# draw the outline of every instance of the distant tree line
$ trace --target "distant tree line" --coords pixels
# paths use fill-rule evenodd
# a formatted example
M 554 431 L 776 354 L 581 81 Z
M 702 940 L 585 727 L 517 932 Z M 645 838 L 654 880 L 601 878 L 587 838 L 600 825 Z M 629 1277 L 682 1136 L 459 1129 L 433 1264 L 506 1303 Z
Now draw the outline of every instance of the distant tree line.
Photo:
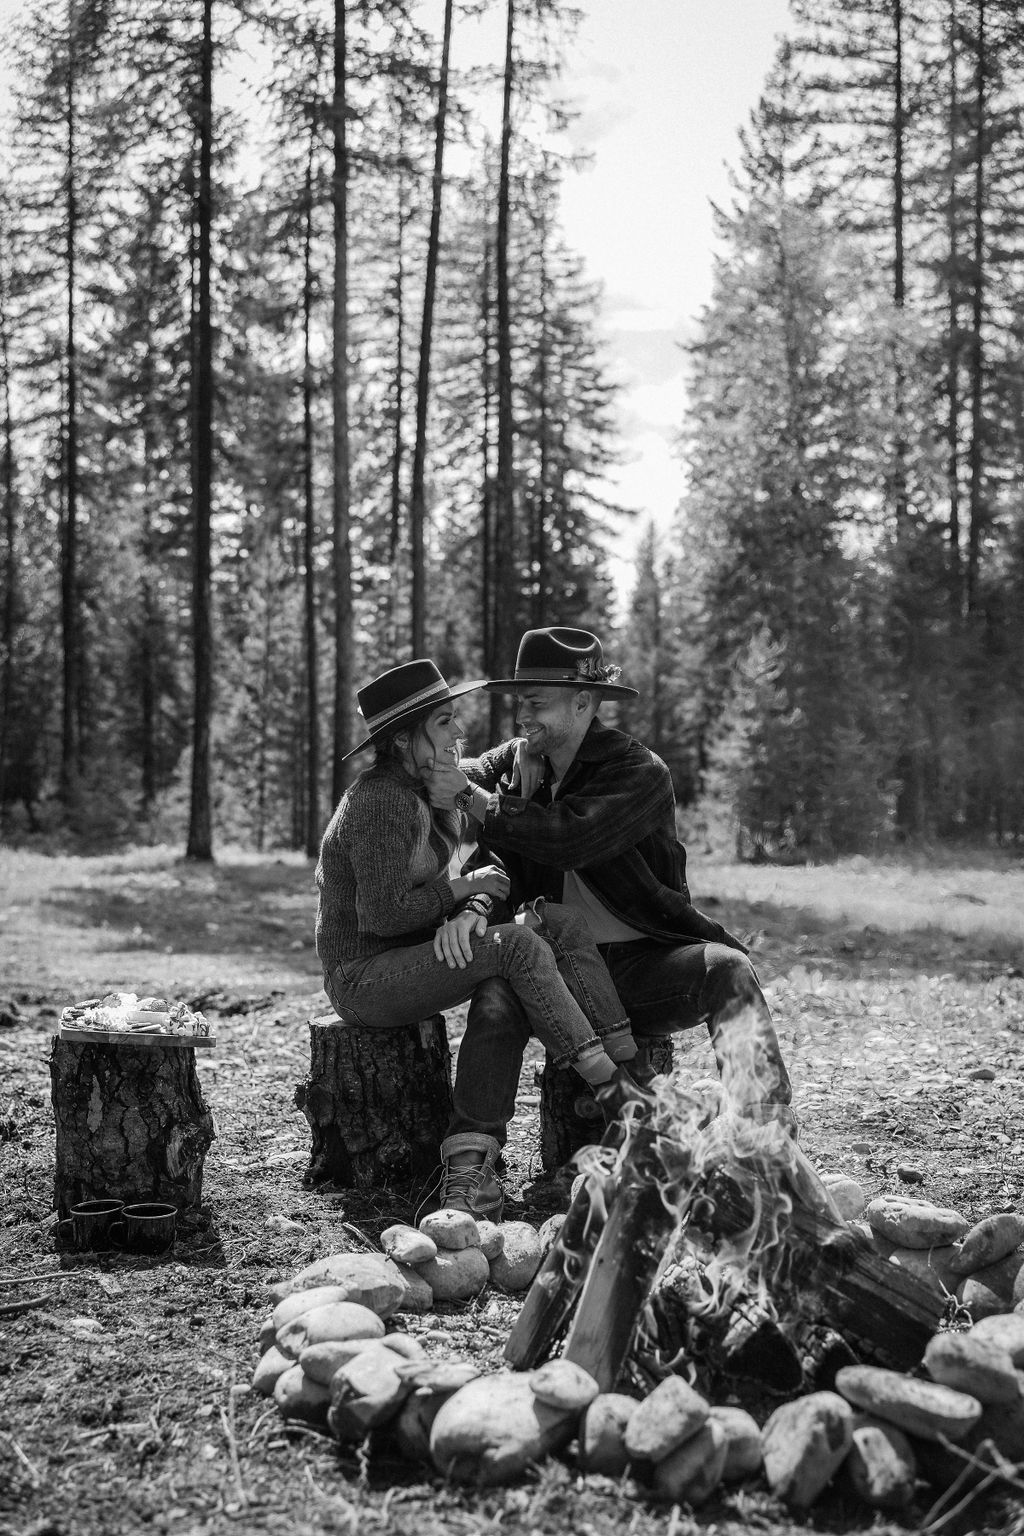
M 53 786 L 63 825 L 99 839 L 142 829 L 185 836 L 190 856 L 209 858 L 217 835 L 315 850 L 328 809 L 347 781 L 344 754 L 357 738 L 355 686 L 382 667 L 427 652 L 455 677 L 507 668 L 521 627 L 554 621 L 602 624 L 610 598 L 600 485 L 615 450 L 612 393 L 595 340 L 597 293 L 559 231 L 559 194 L 566 161 L 557 81 L 575 14 L 560 0 L 133 0 L 36 0 L 7 46 L 14 82 L 0 211 L 0 805 Z M 493 67 L 455 71 L 452 37 L 488 8 L 501 22 Z M 481 729 L 503 729 L 503 699 Z
M 1024 14 L 1014 0 L 792 0 L 793 23 L 744 138 L 732 205 L 717 212 L 720 247 L 713 293 L 691 352 L 691 395 L 683 436 L 690 485 L 671 533 L 643 545 L 628 632 L 646 662 L 648 690 L 632 716 L 672 761 L 690 826 L 747 857 L 798 858 L 877 847 L 896 837 L 1019 840 L 1024 832 L 1024 339 Z
M 15 90 L 0 208 L 0 803 L 51 783 L 67 827 L 99 836 L 167 829 L 202 859 L 218 835 L 314 850 L 356 733 L 354 687 L 375 668 L 428 651 L 455 677 L 506 670 L 522 627 L 556 621 L 610 629 L 605 475 L 616 454 L 614 400 L 596 340 L 597 294 L 560 232 L 560 70 L 572 47 L 574 12 L 566 0 L 134 0 L 37 0 L 12 41 Z M 1019 839 L 1024 829 L 1024 21 L 1014 0 L 791 0 L 792 23 L 742 141 L 730 206 L 719 209 L 715 288 L 689 352 L 690 404 L 680 432 L 689 486 L 670 531 L 642 538 L 627 619 L 609 645 L 643 695 L 622 717 L 672 766 L 686 830 L 746 857 L 817 858 L 909 838 Z M 480 9 L 500 23 L 492 66 L 460 72 L 452 44 Z M 499 697 L 466 705 L 482 737 L 508 726 Z M 232 83 L 251 71 L 257 105 L 232 105 Z

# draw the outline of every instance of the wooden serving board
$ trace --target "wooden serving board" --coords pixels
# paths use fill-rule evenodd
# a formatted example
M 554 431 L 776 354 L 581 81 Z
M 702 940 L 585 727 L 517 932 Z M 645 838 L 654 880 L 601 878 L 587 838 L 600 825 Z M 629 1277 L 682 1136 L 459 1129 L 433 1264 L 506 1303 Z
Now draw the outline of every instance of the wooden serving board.
M 58 1031 L 60 1038 L 84 1043 L 121 1045 L 160 1046 L 174 1049 L 193 1048 L 213 1048 L 216 1043 L 216 1035 L 187 1035 L 135 1032 L 89 1028 L 60 1024 Z

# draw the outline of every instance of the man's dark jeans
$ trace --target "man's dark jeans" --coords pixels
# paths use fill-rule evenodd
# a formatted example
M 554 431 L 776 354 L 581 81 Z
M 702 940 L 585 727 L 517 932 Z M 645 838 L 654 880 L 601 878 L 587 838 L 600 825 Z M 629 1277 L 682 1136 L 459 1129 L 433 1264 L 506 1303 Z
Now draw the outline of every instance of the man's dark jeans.
M 650 939 L 599 946 L 630 1020 L 633 1034 L 641 1046 L 646 1038 L 669 1035 L 706 1021 L 725 1089 L 737 1106 L 789 1104 L 793 1093 L 769 1011 L 752 965 L 743 953 L 721 944 L 666 945 Z M 507 1122 L 512 1118 L 525 1049 L 530 1037 L 529 1026 L 510 987 L 498 979 L 480 983 L 471 998 L 467 1028 L 459 1051 L 451 1132 L 479 1131 L 505 1143 Z

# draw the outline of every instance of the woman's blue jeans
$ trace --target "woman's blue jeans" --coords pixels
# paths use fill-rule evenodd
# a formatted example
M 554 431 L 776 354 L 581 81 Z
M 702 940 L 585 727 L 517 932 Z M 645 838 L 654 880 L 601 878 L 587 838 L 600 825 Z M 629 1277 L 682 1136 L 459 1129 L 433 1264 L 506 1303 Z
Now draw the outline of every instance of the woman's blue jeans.
M 495 925 L 471 940 L 473 958 L 463 969 L 451 968 L 435 956 L 432 942 L 391 949 L 372 957 L 334 967 L 325 974 L 325 992 L 342 1020 L 371 1028 L 390 1028 L 406 1025 L 472 998 L 483 983 L 500 979 L 510 990 L 516 1003 L 517 1027 L 521 1017 L 526 1033 L 518 1058 L 532 1032 L 560 1067 L 605 1054 L 601 1038 L 629 1032 L 625 1012 L 583 920 L 562 908 L 541 906 L 541 925 L 535 930 L 517 923 Z

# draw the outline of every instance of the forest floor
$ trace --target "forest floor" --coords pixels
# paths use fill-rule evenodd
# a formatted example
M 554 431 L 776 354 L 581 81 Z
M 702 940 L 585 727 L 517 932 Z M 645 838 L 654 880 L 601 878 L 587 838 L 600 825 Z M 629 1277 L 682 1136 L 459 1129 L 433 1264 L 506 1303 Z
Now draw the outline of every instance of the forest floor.
M 457 1488 L 382 1453 L 362 1459 L 320 1434 L 283 1425 L 272 1404 L 248 1390 L 269 1284 L 347 1242 L 344 1222 L 373 1237 L 410 1210 L 396 1195 L 374 1201 L 303 1189 L 309 1131 L 292 1098 L 308 1064 L 307 1018 L 325 1010 L 311 937 L 314 902 L 311 868 L 302 858 L 223 854 L 214 866 L 188 865 L 167 849 L 74 859 L 0 847 L 0 1308 L 28 1299 L 36 1305 L 0 1319 L 0 1536 L 86 1536 L 147 1531 L 189 1536 L 332 1532 L 427 1536 L 498 1531 L 508 1536 L 656 1536 L 872 1532 L 874 1536 L 921 1528 L 928 1495 L 897 1520 L 872 1516 L 836 1490 L 796 1521 L 758 1485 L 731 1492 L 696 1511 L 660 1504 L 630 1479 L 579 1478 L 568 1462 L 553 1460 L 523 1485 L 480 1493 Z M 751 940 L 793 1074 L 803 1147 L 818 1170 L 850 1173 L 871 1196 L 900 1189 L 899 1164 L 918 1170 L 922 1195 L 974 1218 L 1024 1201 L 1024 867 L 1018 859 L 851 863 L 831 870 L 697 869 L 695 899 Z M 209 1228 L 180 1240 L 170 1259 L 57 1255 L 52 1232 L 53 1124 L 49 1100 L 48 1048 L 63 1005 L 108 990 L 161 993 L 204 1008 L 218 1038 L 197 1064 L 218 1131 L 204 1168 Z M 410 1332 L 432 1332 L 427 1347 L 495 1368 L 522 1299 L 488 1289 L 477 1301 L 409 1320 Z M 555 1207 L 537 1163 L 535 1067 L 528 1059 L 509 1145 L 511 1215 L 539 1222 Z M 969 1511 L 958 1529 L 1024 1536 L 1021 1507 L 999 1497 Z M 679 1071 L 704 1076 L 714 1067 L 702 1030 L 687 1038 Z M 461 1015 L 447 1021 L 457 1041 Z

